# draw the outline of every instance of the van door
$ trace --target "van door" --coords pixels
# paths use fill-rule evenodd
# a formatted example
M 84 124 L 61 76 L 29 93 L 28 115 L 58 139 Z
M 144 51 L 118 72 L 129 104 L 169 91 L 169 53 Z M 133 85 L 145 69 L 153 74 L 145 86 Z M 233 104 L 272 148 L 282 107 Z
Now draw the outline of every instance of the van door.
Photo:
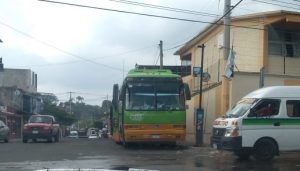
M 277 144 L 281 144 L 284 142 L 285 136 L 281 128 L 281 119 L 280 119 L 282 112 L 282 105 L 281 100 L 277 99 L 261 99 L 250 111 L 247 117 L 243 119 L 242 124 L 242 143 L 243 147 L 253 147 L 256 141 L 261 138 L 264 137 L 270 137 L 274 139 L 279 143 Z
M 286 147 L 286 150 L 300 150 L 300 143 L 299 139 L 300 135 L 300 99 L 288 99 L 285 101 L 286 107 L 285 109 L 287 117 L 282 124 L 282 128 L 285 136 L 286 137 L 284 143 Z

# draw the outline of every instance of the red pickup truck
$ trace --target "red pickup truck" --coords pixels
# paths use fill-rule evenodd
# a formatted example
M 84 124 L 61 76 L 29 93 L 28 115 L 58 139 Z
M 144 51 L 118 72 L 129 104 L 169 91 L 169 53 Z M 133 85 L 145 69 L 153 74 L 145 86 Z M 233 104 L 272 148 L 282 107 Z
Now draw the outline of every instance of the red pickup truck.
M 49 142 L 58 142 L 59 140 L 59 125 L 55 120 L 54 116 L 48 115 L 32 115 L 29 119 L 28 123 L 24 125 L 23 130 L 23 143 L 27 143 L 30 138 L 33 142 L 36 142 L 38 138 L 39 139 L 45 139 Z

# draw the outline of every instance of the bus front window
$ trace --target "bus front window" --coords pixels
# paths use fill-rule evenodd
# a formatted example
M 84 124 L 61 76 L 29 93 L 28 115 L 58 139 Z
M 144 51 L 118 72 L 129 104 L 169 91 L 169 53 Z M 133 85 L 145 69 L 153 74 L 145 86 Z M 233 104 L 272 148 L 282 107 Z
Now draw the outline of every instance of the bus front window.
M 133 110 L 154 110 L 155 108 L 155 95 L 153 86 L 145 86 L 147 85 L 140 86 L 136 85 L 134 86 L 129 86 L 129 87 L 126 92 L 126 109 Z
M 156 96 L 157 110 L 183 110 L 184 108 L 184 103 L 183 105 L 184 100 L 181 99 L 185 97 L 180 95 L 180 91 L 179 87 L 177 83 L 167 83 L 163 84 L 158 84 L 156 87 Z

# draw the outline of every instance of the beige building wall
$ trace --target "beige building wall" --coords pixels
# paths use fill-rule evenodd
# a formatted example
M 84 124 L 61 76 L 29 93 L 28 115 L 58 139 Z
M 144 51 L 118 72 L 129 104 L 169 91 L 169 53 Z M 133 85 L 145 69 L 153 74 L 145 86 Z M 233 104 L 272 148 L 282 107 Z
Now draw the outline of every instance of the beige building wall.
M 230 107 L 232 107 L 237 101 L 250 92 L 259 88 L 259 71 L 264 65 L 266 69 L 265 86 L 278 85 L 300 85 L 299 77 L 296 76 L 300 74 L 300 58 L 286 58 L 286 65 L 285 76 L 283 76 L 283 57 L 269 56 L 268 53 L 268 34 L 265 25 L 267 24 L 285 19 L 281 13 L 277 15 L 268 17 L 259 17 L 240 20 L 233 20 L 231 25 L 236 25 L 256 28 L 258 29 L 251 29 L 231 26 L 231 40 L 233 48 L 236 53 L 236 58 L 235 62 L 237 67 L 235 75 L 229 83 L 230 90 L 229 97 Z M 190 54 L 192 55 L 191 60 L 192 67 L 196 66 L 200 66 L 201 50 L 202 49 L 197 47 L 205 43 L 204 59 L 203 63 L 204 72 L 208 72 L 212 78 L 207 82 L 203 82 L 203 89 L 209 89 L 203 92 L 202 105 L 205 113 L 204 138 L 204 143 L 208 145 L 213 122 L 216 118 L 224 114 L 220 112 L 222 88 L 221 80 L 225 70 L 224 65 L 226 62 L 223 57 L 223 48 L 219 48 L 222 46 L 223 25 L 204 32 L 205 34 L 200 35 L 201 39 L 180 56 Z M 195 109 L 198 108 L 199 101 L 199 96 L 197 95 L 192 98 L 187 104 L 189 107 L 187 111 L 187 135 L 186 140 L 191 143 L 195 143 Z M 192 93 L 199 90 L 199 78 L 197 77 L 190 76 L 182 78 L 189 84 Z M 295 18 L 300 18 L 298 14 Z
M 231 90 L 231 107 L 243 97 L 252 91 L 259 89 L 259 73 L 236 73 L 234 78 L 232 79 L 231 83 L 231 87 L 230 92 Z M 292 85 L 296 85 L 300 86 L 300 76 L 296 76 L 276 75 L 266 74 L 265 77 L 265 81 L 264 83 L 265 87 L 270 86 L 277 86 Z
M 187 107 L 186 124 L 186 143 L 189 144 L 195 144 L 195 125 L 194 110 L 194 106 L 198 106 L 194 104 L 194 100 L 192 100 L 196 97 L 193 97 L 192 99 L 186 102 Z
M 202 106 L 204 110 L 204 127 L 203 134 L 204 132 L 203 143 L 205 144 L 209 144 L 210 142 L 210 137 L 212 130 L 212 126 L 213 122 L 217 116 L 216 112 L 215 101 L 216 103 L 216 98 L 217 88 L 214 88 L 203 92 L 203 99 Z
M 284 57 L 280 56 L 269 56 L 269 67 L 268 73 L 271 74 L 280 74 L 293 75 L 295 76 L 300 75 L 300 58 L 296 58 L 286 57 L 284 62 Z M 285 62 L 285 72 L 284 69 L 284 64 Z

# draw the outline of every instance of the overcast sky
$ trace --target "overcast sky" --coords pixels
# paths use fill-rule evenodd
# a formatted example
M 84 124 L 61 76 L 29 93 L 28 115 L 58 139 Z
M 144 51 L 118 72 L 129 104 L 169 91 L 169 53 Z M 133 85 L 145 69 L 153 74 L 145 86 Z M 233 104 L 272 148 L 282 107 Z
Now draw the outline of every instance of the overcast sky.
M 155 64 L 159 53 L 158 48 L 159 39 L 164 41 L 164 49 L 168 49 L 185 42 L 202 30 L 207 24 L 187 22 L 127 14 L 115 12 L 84 8 L 50 3 L 33 0 L 0 0 L 0 38 L 3 42 L 0 46 L 0 54 L 3 58 L 5 68 L 21 68 L 30 69 L 38 74 L 38 91 L 56 94 L 60 100 L 67 100 L 69 91 L 76 92 L 73 96 L 83 96 L 86 103 L 100 105 L 102 100 L 107 99 L 107 94 L 111 98 L 113 83 L 122 83 L 123 75 L 136 64 L 151 65 Z M 96 7 L 167 16 L 205 21 L 214 21 L 216 17 L 180 13 L 126 4 L 109 0 L 64 0 L 60 2 L 66 2 Z M 135 2 L 152 4 L 221 15 L 223 11 L 223 0 L 131 0 Z M 233 15 L 237 15 L 281 9 L 285 8 L 260 3 L 249 0 L 245 0 L 234 10 Z M 177 50 L 173 49 L 164 52 L 164 65 L 180 65 L 179 57 L 172 54 Z M 236 4 L 238 0 L 232 0 L 232 4 Z

